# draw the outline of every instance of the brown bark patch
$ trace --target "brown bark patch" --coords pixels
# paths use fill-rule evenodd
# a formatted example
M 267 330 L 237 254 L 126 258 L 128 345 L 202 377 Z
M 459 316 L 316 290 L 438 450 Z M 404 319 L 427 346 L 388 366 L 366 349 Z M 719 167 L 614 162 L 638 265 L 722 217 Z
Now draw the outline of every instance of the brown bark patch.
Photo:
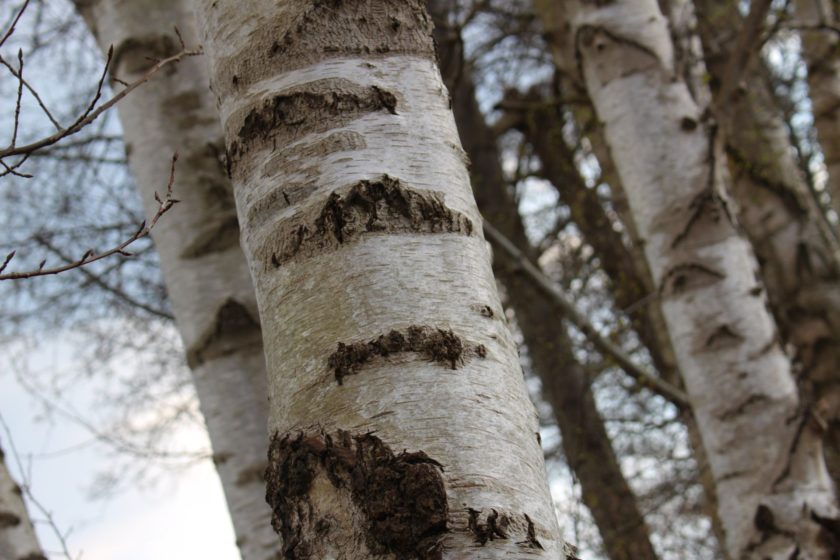
M 408 352 L 415 352 L 434 362 L 456 369 L 469 355 L 476 355 L 482 358 L 486 356 L 486 348 L 482 345 L 471 347 L 467 344 L 451 330 L 447 330 L 422 326 L 411 326 L 404 333 L 394 329 L 371 341 L 347 344 L 339 342 L 337 349 L 328 359 L 328 364 L 339 384 L 343 384 L 344 377 L 355 374 L 366 364 L 377 357 L 387 357 L 393 354 Z
M 140 74 L 147 71 L 160 60 L 174 55 L 180 51 L 178 38 L 170 34 L 151 34 L 127 38 L 115 47 L 111 64 L 112 74 L 122 76 Z M 175 71 L 171 64 L 164 72 L 170 73 Z
M 434 57 L 434 47 L 431 39 L 432 23 L 421 0 L 306 0 L 289 0 L 276 14 L 275 18 L 267 20 L 250 34 L 247 48 L 219 62 L 218 81 L 223 88 L 243 88 L 267 77 L 310 65 L 326 59 L 353 56 L 369 59 L 395 55 L 411 55 L 429 58 Z
M 382 111 L 397 115 L 397 99 L 394 94 L 376 86 L 364 86 L 342 78 L 328 78 L 310 82 L 300 87 L 291 89 L 273 96 L 254 107 L 241 117 L 242 121 L 229 149 L 233 173 L 244 155 L 252 149 L 267 146 L 281 149 L 293 141 L 309 134 L 326 131 L 346 124 L 364 115 Z
M 47 557 L 42 554 L 38 553 L 32 553 L 19 558 L 18 560 L 49 560 Z
M 235 481 L 236 485 L 241 487 L 250 484 L 264 482 L 264 474 L 267 466 L 265 462 L 262 461 L 246 467 L 239 472 Z
M 472 508 L 468 508 L 469 519 L 468 524 L 468 529 L 474 534 L 476 544 L 483 546 L 489 541 L 497 539 L 507 539 L 506 529 L 510 523 L 508 517 L 503 514 L 500 515 L 497 510 L 491 509 L 482 522 L 481 520 L 482 512 Z
M 340 429 L 332 434 L 319 430 L 313 432 L 272 436 L 268 454 L 269 464 L 265 474 L 267 485 L 266 499 L 273 511 L 272 526 L 282 537 L 284 558 L 303 560 L 322 557 L 324 543 L 342 543 L 363 541 L 371 553 L 393 555 L 397 558 L 425 560 L 439 560 L 442 556 L 440 539 L 447 531 L 448 506 L 441 465 L 421 451 L 395 454 L 382 440 L 372 434 L 354 435 Z M 343 526 L 335 512 L 321 510 L 318 500 L 312 498 L 313 483 L 320 474 L 326 476 L 335 493 L 349 495 L 355 511 L 349 513 L 354 518 Z M 364 534 L 359 534 L 359 524 Z
M 469 236 L 473 231 L 473 225 L 470 219 L 446 206 L 441 193 L 415 190 L 404 186 L 397 180 L 386 175 L 373 181 L 364 180 L 345 190 L 333 192 L 325 202 L 303 210 L 296 217 L 280 222 L 257 251 L 255 256 L 269 268 L 277 268 L 296 257 L 309 257 L 337 247 L 353 240 L 366 233 L 456 233 Z
M 243 304 L 233 299 L 229 299 L 219 307 L 214 319 L 200 338 L 187 349 L 187 360 L 189 367 L 194 369 L 206 361 L 240 351 L 245 347 L 252 344 L 261 343 L 261 329 L 258 321 Z

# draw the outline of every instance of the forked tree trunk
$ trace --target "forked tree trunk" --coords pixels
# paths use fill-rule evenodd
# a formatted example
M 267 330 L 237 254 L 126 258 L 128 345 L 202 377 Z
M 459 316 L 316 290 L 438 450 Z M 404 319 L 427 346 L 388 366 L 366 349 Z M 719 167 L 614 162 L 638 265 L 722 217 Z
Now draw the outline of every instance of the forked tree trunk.
M 0 558 L 7 560 L 47 560 L 41 549 L 32 523 L 23 500 L 21 488 L 13 479 L 8 469 L 2 448 L 0 448 Z
M 701 24 L 697 27 L 706 53 L 707 68 L 714 96 L 715 115 L 725 133 L 725 148 L 733 175 L 732 192 L 739 208 L 739 219 L 757 254 L 765 287 L 784 342 L 795 348 L 794 362 L 800 387 L 801 400 L 827 428 L 824 438 L 829 469 L 836 487 L 840 482 L 840 252 L 834 236 L 827 230 L 795 162 L 785 121 L 777 106 L 768 76 L 769 72 L 756 53 L 753 63 L 740 74 L 740 83 L 728 99 L 721 99 L 723 84 L 742 21 L 734 1 L 721 6 L 716 0 L 695 0 Z M 815 108 L 824 102 L 814 100 Z
M 266 464 L 267 406 L 264 358 L 256 302 L 247 265 L 241 249 L 232 191 L 224 166 L 224 145 L 203 59 L 190 58 L 164 70 L 118 105 L 131 168 L 149 216 L 157 209 L 154 192 L 165 188 L 172 154 L 179 152 L 174 193 L 180 201 L 153 230 L 164 278 L 211 441 L 214 459 L 234 526 L 238 546 L 244 560 L 274 559 L 281 545 L 270 527 L 271 512 L 264 502 L 263 472 Z M 112 75 L 128 82 L 140 77 L 156 60 L 173 54 L 181 48 L 173 26 L 177 26 L 189 46 L 198 45 L 190 6 L 179 0 L 84 0 L 76 3 L 104 52 L 113 44 Z
M 622 473 L 600 414 L 596 406 L 587 372 L 574 356 L 573 347 L 562 320 L 562 312 L 543 295 L 530 280 L 518 271 L 519 263 L 510 263 L 500 251 L 494 259 L 494 271 L 505 287 L 509 303 L 514 311 L 537 376 L 541 381 L 543 397 L 551 404 L 562 438 L 563 449 L 569 465 L 581 485 L 583 501 L 592 514 L 601 535 L 606 554 L 612 560 L 640 560 L 657 558 L 649 537 L 648 527 L 638 507 L 636 498 Z M 489 221 L 533 260 L 534 251 L 529 242 L 515 202 L 505 182 L 496 140 L 478 106 L 471 67 L 458 58 L 455 38 L 448 35 L 444 27 L 449 7 L 445 1 L 431 1 L 429 10 L 439 24 L 435 35 L 445 80 L 453 100 L 453 109 L 461 140 L 471 162 L 471 174 L 479 209 Z
M 810 417 L 802 414 L 788 359 L 777 342 L 777 332 L 760 285 L 756 283 L 757 265 L 748 243 L 739 234 L 727 200 L 721 145 L 713 126 L 707 122 L 682 78 L 674 74 L 674 54 L 666 22 L 654 0 L 626 0 L 607 3 L 575 4 L 574 35 L 576 52 L 588 91 L 604 127 L 608 143 L 629 202 L 662 303 L 665 318 L 717 486 L 720 514 L 726 533 L 726 545 L 732 558 L 827 558 L 835 548 L 829 529 L 837 516 L 832 489 L 822 460 L 819 436 Z
M 267 495 L 287 558 L 456 558 L 561 557 L 563 547 L 546 482 L 535 411 L 527 397 L 513 339 L 504 321 L 448 97 L 435 64 L 430 21 L 420 0 L 196 1 L 195 5 L 212 69 L 212 85 L 219 102 L 245 248 L 257 290 L 268 364 L 271 445 Z
M 800 34 L 802 42 L 802 53 L 808 67 L 808 82 L 814 122 L 828 175 L 827 187 L 830 193 L 834 210 L 840 217 L 840 37 L 836 31 L 840 22 L 840 6 L 828 0 L 797 0 L 794 4 L 796 19 L 803 28 Z

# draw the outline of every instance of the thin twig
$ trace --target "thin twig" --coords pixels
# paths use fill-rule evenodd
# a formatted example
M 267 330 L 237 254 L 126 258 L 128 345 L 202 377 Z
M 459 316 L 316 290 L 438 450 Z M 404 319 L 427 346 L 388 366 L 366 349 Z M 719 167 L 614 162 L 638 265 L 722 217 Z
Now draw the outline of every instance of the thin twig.
M 53 275 L 84 266 L 117 254 L 128 257 L 133 255 L 126 250 L 132 243 L 147 236 L 155 226 L 160 218 L 167 212 L 179 201 L 171 196 L 175 177 L 175 168 L 178 157 L 177 152 L 172 159 L 170 174 L 164 197 L 160 197 L 156 191 L 155 198 L 159 205 L 155 214 L 149 222 L 143 221 L 137 231 L 130 237 L 118 245 L 103 252 L 97 253 L 92 250 L 86 251 L 82 257 L 64 265 L 52 268 L 44 268 L 46 261 L 42 261 L 37 270 L 0 274 L 0 281 L 22 279 L 49 275 Z M 14 256 L 14 251 L 8 255 L 0 272 L 6 267 Z
M 15 27 L 18 22 L 27 8 L 30 0 L 25 0 L 21 8 L 17 14 L 14 18 L 12 22 L 0 41 L 0 46 L 2 46 L 15 31 Z
M 103 113 L 108 110 L 130 93 L 150 79 L 165 66 L 176 63 L 186 57 L 202 54 L 201 48 L 180 51 L 179 53 L 161 60 L 153 66 L 140 78 L 133 82 L 106 102 L 94 110 L 95 105 L 101 96 L 104 80 L 113 55 L 113 47 L 110 47 L 108 55 L 108 62 L 104 71 L 93 100 L 83 114 L 71 125 L 45 138 L 23 146 L 10 146 L 0 151 L 0 159 L 12 156 L 27 154 L 56 143 L 69 136 L 75 134 L 94 121 Z
M 553 281 L 549 279 L 506 237 L 489 223 L 484 220 L 484 232 L 494 245 L 502 249 L 509 257 L 515 261 L 540 290 L 548 296 L 562 309 L 564 316 L 574 324 L 598 350 L 609 356 L 631 377 L 641 385 L 662 396 L 680 408 L 689 406 L 688 397 L 683 391 L 658 377 L 637 363 L 620 348 L 600 334 L 597 330 L 562 292 Z

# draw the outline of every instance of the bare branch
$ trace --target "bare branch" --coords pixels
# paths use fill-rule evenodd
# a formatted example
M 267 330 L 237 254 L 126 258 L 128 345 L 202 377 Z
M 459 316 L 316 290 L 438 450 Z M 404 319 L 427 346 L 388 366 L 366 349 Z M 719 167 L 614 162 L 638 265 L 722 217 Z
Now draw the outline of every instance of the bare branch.
M 22 6 L 12 21 L 9 27 L 0 40 L 0 46 L 2 46 L 14 32 L 16 26 L 29 4 L 30 0 L 25 0 Z
M 46 261 L 42 261 L 38 269 L 29 271 L 0 274 L 0 281 L 22 279 L 57 274 L 87 265 L 114 255 L 133 256 L 125 249 L 134 242 L 147 236 L 155 226 L 160 218 L 167 212 L 179 201 L 171 196 L 175 177 L 175 168 L 178 157 L 177 152 L 172 159 L 170 174 L 164 197 L 159 196 L 156 192 L 155 199 L 159 205 L 155 214 L 150 222 L 143 221 L 137 231 L 130 237 L 115 247 L 99 253 L 92 250 L 87 250 L 81 258 L 68 263 L 62 266 L 51 268 L 44 268 Z M 7 266 L 14 256 L 14 252 L 6 258 L 3 268 Z

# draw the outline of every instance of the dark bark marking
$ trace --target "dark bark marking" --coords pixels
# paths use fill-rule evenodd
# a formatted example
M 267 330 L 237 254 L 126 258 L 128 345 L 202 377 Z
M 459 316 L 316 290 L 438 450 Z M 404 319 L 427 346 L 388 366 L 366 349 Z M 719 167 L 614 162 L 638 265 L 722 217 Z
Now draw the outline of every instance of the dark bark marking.
M 698 123 L 696 119 L 689 116 L 684 116 L 680 121 L 680 127 L 683 131 L 687 132 L 691 132 L 697 129 Z
M 18 526 L 22 521 L 20 517 L 15 514 L 11 512 L 5 511 L 0 511 L 0 529 Z
M 259 322 L 252 316 L 250 311 L 241 303 L 233 299 L 228 299 L 218 310 L 212 323 L 207 329 L 187 351 L 187 361 L 190 368 L 194 369 L 206 361 L 239 351 L 248 344 L 261 343 L 261 332 Z
M 210 222 L 199 226 L 194 237 L 184 248 L 180 256 L 185 259 L 195 259 L 213 253 L 221 252 L 239 245 L 239 237 L 240 231 L 236 214 L 220 215 Z
M 826 550 L 840 550 L 840 519 L 833 517 L 823 517 L 813 510 L 811 513 L 811 519 L 820 526 L 820 530 L 817 539 Z
M 718 416 L 719 419 L 723 421 L 727 421 L 732 419 L 745 413 L 746 409 L 756 404 L 768 401 L 769 400 L 767 396 L 762 394 L 753 394 L 748 397 L 741 403 L 731 410 L 725 412 Z
M 724 324 L 718 327 L 706 338 L 701 349 L 707 351 L 724 349 L 739 345 L 744 341 L 744 337 L 737 332 L 729 325 Z
M 215 466 L 219 466 L 223 464 L 233 457 L 233 454 L 229 452 L 220 452 L 212 454 L 212 461 Z
M 584 57 L 590 52 L 593 59 L 588 68 L 599 82 L 604 85 L 615 79 L 625 77 L 635 73 L 656 70 L 663 74 L 663 80 L 670 80 L 670 69 L 665 68 L 656 53 L 645 45 L 634 40 L 614 33 L 604 27 L 589 25 L 582 25 L 576 30 L 575 41 L 575 47 L 578 70 L 581 77 L 585 76 L 584 69 Z
M 333 192 L 319 207 L 314 205 L 276 226 L 269 238 L 257 251 L 257 259 L 270 267 L 276 268 L 299 256 L 311 256 L 347 243 L 366 233 L 374 232 L 395 234 L 400 233 L 456 233 L 469 236 L 473 234 L 473 225 L 470 219 L 446 206 L 441 193 L 415 190 L 402 185 L 400 181 L 386 175 L 376 180 L 363 180 L 347 189 Z
M 536 531 L 535 526 L 532 520 L 527 514 L 523 514 L 525 518 L 527 525 L 527 536 L 526 540 L 516 543 L 528 548 L 544 550 L 544 548 L 539 541 L 536 536 Z
M 227 87 L 246 87 L 269 76 L 283 73 L 327 59 L 350 56 L 362 56 L 367 60 L 388 55 L 411 55 L 429 58 L 434 57 L 434 47 L 431 39 L 432 23 L 421 0 L 403 0 L 399 2 L 388 0 L 321 0 L 312 2 L 288 2 L 289 7 L 277 11 L 276 21 L 270 21 L 251 33 L 248 48 L 221 61 L 218 81 Z M 238 76 L 237 84 L 233 84 L 233 75 Z
M 180 51 L 180 43 L 177 37 L 169 34 L 151 34 L 131 37 L 118 44 L 115 48 L 110 68 L 112 76 L 136 75 L 146 72 L 160 60 L 174 55 Z M 175 71 L 173 64 L 162 70 L 169 75 Z
M 38 553 L 32 553 L 19 558 L 18 560 L 49 560 L 47 557 L 42 554 Z
M 491 509 L 491 511 L 486 517 L 483 523 L 478 520 L 482 512 L 468 507 L 469 518 L 468 527 L 475 537 L 475 542 L 483 546 L 489 541 L 497 539 L 508 539 L 507 535 L 505 531 L 510 522 L 507 516 L 503 514 L 500 516 L 496 509 Z
M 308 134 L 326 131 L 348 123 L 366 114 L 384 111 L 390 114 L 396 114 L 397 99 L 394 94 L 376 86 L 364 86 L 342 78 L 329 78 L 310 82 L 297 88 L 291 89 L 265 100 L 245 114 L 228 151 L 236 164 L 246 152 L 257 146 L 284 146 Z
M 313 482 L 319 473 L 325 474 L 336 492 L 349 492 L 353 503 L 366 518 L 365 543 L 374 554 L 392 554 L 399 559 L 438 560 L 442 558 L 441 538 L 447 531 L 448 507 L 441 465 L 421 451 L 395 454 L 382 440 L 372 434 L 354 435 L 342 430 L 332 433 L 318 431 L 281 435 L 275 433 L 271 440 L 268 453 L 269 464 L 265 473 L 267 485 L 266 500 L 273 510 L 272 526 L 283 538 L 283 554 L 285 558 L 302 560 L 319 557 L 319 542 L 312 542 L 311 534 L 326 540 L 334 529 L 328 517 L 320 517 L 309 497 Z
M 377 357 L 388 357 L 389 355 L 406 352 L 416 352 L 430 360 L 454 369 L 461 365 L 471 353 L 486 358 L 487 350 L 482 344 L 472 348 L 450 330 L 419 326 L 411 326 L 404 333 L 394 329 L 371 341 L 347 344 L 339 342 L 336 351 L 328 357 L 328 364 L 339 384 L 343 384 L 344 377 L 355 374 L 366 364 Z
M 254 483 L 262 483 L 264 480 L 264 476 L 267 465 L 264 461 L 260 461 L 260 462 L 250 465 L 243 469 L 239 472 L 235 481 L 235 485 L 242 486 Z
M 682 245 L 690 247 L 700 247 L 713 244 L 725 240 L 734 234 L 734 220 L 723 198 L 711 190 L 705 190 L 693 199 L 689 207 L 689 216 L 682 230 L 678 232 L 672 243 L 672 248 Z
M 724 278 L 725 275 L 701 263 L 684 263 L 674 267 L 666 273 L 662 281 L 660 289 L 664 295 L 678 295 L 696 289 L 708 286 L 717 282 Z

